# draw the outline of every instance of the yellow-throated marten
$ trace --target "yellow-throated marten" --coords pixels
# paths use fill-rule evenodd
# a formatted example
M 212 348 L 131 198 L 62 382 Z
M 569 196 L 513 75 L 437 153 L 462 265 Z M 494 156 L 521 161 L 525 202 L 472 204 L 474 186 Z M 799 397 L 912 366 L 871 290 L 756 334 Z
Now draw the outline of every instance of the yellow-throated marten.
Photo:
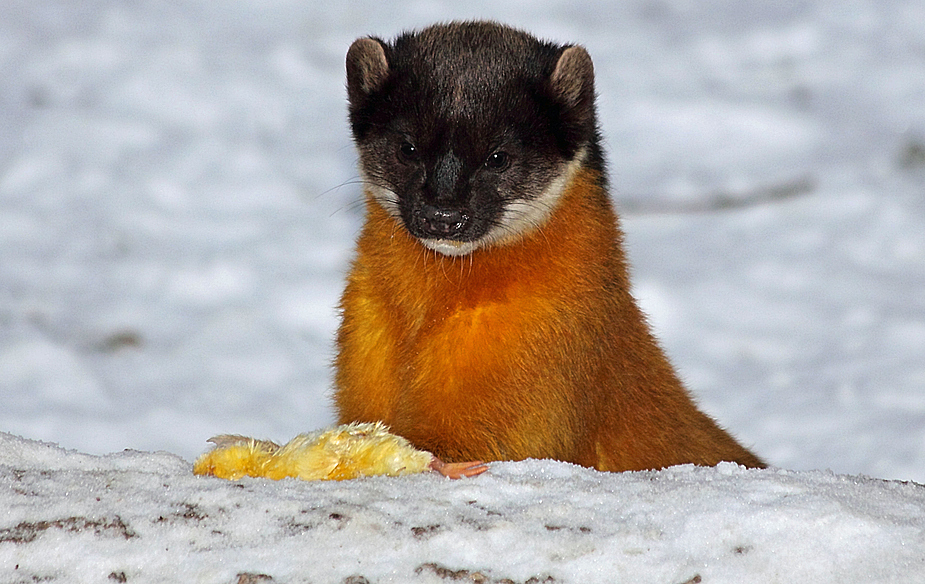
M 593 65 L 581 46 L 552 44 L 496 23 L 467 22 L 439 25 L 399 36 L 393 43 L 366 37 L 353 42 L 346 59 L 350 119 L 365 187 L 367 215 L 342 301 L 343 316 L 337 339 L 335 402 L 340 422 L 385 422 L 394 432 L 445 461 L 551 458 L 610 471 L 659 468 L 682 463 L 713 465 L 724 460 L 760 468 L 763 463 L 698 410 L 653 337 L 633 298 L 617 219 L 610 202 L 596 118 Z

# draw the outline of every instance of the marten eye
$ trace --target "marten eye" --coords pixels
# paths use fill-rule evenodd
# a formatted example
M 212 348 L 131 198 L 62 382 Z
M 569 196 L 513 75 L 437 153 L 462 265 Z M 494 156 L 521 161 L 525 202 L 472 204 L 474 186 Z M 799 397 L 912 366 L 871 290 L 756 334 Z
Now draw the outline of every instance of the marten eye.
M 408 161 L 412 161 L 417 159 L 419 152 L 417 148 L 412 143 L 405 141 L 400 145 L 399 150 L 401 156 L 404 160 Z
M 486 167 L 493 170 L 504 170 L 510 165 L 510 157 L 506 152 L 498 151 L 493 153 L 486 159 L 485 164 Z

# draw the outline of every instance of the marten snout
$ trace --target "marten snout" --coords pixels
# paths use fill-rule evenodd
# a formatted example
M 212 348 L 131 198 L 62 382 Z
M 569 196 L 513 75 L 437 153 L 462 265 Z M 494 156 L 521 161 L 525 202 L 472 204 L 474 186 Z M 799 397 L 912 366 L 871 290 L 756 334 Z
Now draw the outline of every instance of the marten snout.
M 495 185 L 480 184 L 477 178 L 478 166 L 456 154 L 451 144 L 449 151 L 431 159 L 424 150 L 412 161 L 407 161 L 418 171 L 417 181 L 407 181 L 405 188 L 398 191 L 398 206 L 403 223 L 408 232 L 426 245 L 450 245 L 451 254 L 462 249 L 453 244 L 465 242 L 471 244 L 480 240 L 497 221 L 503 207 Z
M 418 200 L 413 196 L 405 195 L 410 201 L 411 210 L 408 230 L 417 237 L 425 239 L 431 238 L 442 239 L 466 239 L 467 229 L 470 225 L 471 212 L 465 209 L 464 204 L 469 198 L 467 183 L 463 176 L 463 162 L 451 151 L 440 157 L 429 169 L 425 169 L 426 177 Z
M 458 209 L 424 204 L 412 213 L 412 224 L 409 229 L 415 237 L 445 239 L 459 239 L 465 232 L 470 220 L 470 213 Z

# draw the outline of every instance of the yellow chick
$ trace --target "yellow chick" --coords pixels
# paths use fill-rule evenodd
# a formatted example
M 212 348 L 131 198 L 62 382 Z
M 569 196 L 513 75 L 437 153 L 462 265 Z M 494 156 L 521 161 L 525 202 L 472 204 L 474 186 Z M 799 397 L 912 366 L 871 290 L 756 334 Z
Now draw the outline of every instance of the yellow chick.
M 433 470 L 451 478 L 479 475 L 488 468 L 480 462 L 445 463 L 428 452 L 416 449 L 407 440 L 390 432 L 386 425 L 378 423 L 352 423 L 298 436 L 282 447 L 273 442 L 234 435 L 222 435 L 210 439 L 217 447 L 198 458 L 194 465 L 194 474 L 236 480 L 245 476 L 269 478 L 275 480 L 290 477 L 306 480 L 343 480 L 376 475 L 399 476 Z

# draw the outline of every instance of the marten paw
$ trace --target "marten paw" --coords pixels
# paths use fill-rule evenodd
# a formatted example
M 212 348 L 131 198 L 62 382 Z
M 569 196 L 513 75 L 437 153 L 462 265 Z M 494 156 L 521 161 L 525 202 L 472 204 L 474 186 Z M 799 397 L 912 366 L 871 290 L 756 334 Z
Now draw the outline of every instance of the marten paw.
M 434 456 L 430 464 L 430 468 L 446 477 L 453 479 L 458 479 L 466 477 L 473 477 L 479 475 L 488 470 L 488 465 L 480 461 L 465 462 L 459 463 L 446 463 Z

